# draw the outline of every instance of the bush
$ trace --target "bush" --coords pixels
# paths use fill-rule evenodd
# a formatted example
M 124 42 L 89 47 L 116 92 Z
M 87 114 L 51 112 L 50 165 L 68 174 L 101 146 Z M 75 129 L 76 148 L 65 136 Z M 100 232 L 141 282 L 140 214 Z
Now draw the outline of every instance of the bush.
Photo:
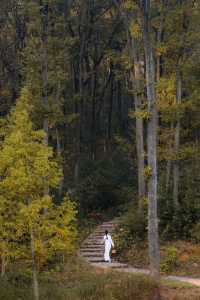
M 43 300 L 133 300 L 152 300 L 157 290 L 157 286 L 150 277 L 140 276 L 142 275 L 127 274 L 119 272 L 105 272 L 102 270 L 98 270 L 98 272 L 87 265 L 83 262 L 71 259 L 71 261 L 67 263 L 65 272 L 43 275 L 40 279 L 40 299 Z M 0 293 L 0 300 L 14 300 L 18 299 L 23 300 L 33 300 L 32 289 L 32 284 L 24 281 L 18 285 L 8 280 L 0 281 L 1 286 Z
M 160 267 L 161 271 L 166 273 L 171 271 L 172 269 L 178 265 L 178 252 L 177 248 L 173 247 L 168 247 L 164 249 L 164 257 L 162 261 L 161 262 Z
M 145 208 L 142 213 L 138 213 L 138 210 L 136 205 L 131 204 L 131 206 L 129 206 L 128 211 L 124 214 L 119 223 L 114 233 L 114 238 L 116 245 L 117 249 L 122 253 L 132 245 L 135 243 L 139 242 L 144 241 L 147 239 L 147 213 Z
M 199 222 L 195 224 L 191 230 L 191 235 L 192 239 L 196 242 L 200 242 L 200 222 Z

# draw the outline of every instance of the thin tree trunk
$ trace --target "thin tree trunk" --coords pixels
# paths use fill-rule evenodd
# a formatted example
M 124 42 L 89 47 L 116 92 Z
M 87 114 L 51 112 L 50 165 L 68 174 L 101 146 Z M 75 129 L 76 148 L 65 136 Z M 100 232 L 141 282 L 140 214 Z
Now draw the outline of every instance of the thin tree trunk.
M 92 84 L 92 114 L 91 131 L 91 154 L 92 160 L 95 160 L 96 154 L 96 97 L 97 79 L 97 73 L 95 70 L 94 72 Z
M 175 155 L 176 157 L 173 166 L 173 196 L 174 208 L 177 209 L 179 205 L 179 175 L 180 177 L 179 163 L 178 156 L 180 144 L 180 118 L 178 117 L 177 123 L 175 129 L 175 134 L 174 145 Z M 177 73 L 177 104 L 180 104 L 182 100 L 182 81 L 181 76 L 179 70 Z
M 167 193 L 169 189 L 170 179 L 171 172 L 172 168 L 172 162 L 170 159 L 167 161 L 166 170 L 166 186 L 165 184 L 166 189 L 166 193 Z M 172 146 L 170 142 L 169 152 L 173 151 L 172 150 Z M 171 124 L 171 131 L 173 131 L 173 121 Z
M 85 25 L 87 21 L 88 13 L 88 4 L 86 0 L 82 5 L 81 10 L 80 31 L 80 51 L 78 65 L 79 63 L 79 90 L 80 102 L 79 115 L 80 113 L 79 120 L 79 127 L 77 148 L 77 159 L 75 165 L 74 174 L 75 184 L 77 185 L 79 181 L 80 165 L 82 149 L 83 126 L 83 110 L 84 106 L 83 89 L 83 59 L 85 47 L 86 32 L 84 31 L 86 30 Z
M 114 1 L 115 5 L 118 9 L 123 21 L 126 26 L 128 39 L 129 43 L 129 51 L 132 59 L 134 63 L 133 62 L 134 69 L 132 75 L 133 76 L 132 81 L 134 88 L 134 95 L 135 111 L 140 113 L 142 104 L 140 86 L 140 80 L 142 76 L 141 71 L 138 53 L 137 52 L 136 42 L 129 32 L 129 27 L 128 16 L 121 9 L 119 3 L 115 0 Z M 145 161 L 144 140 L 144 123 L 142 118 L 136 116 L 136 144 L 137 152 L 138 174 L 138 185 L 139 207 L 139 213 L 142 209 L 143 199 L 146 193 L 146 186 L 144 174 Z
M 109 151 L 109 153 L 111 149 L 111 145 L 112 129 L 112 120 L 113 108 L 113 104 L 114 88 L 114 75 L 112 74 L 111 82 L 110 93 L 110 97 L 109 101 L 110 100 L 108 112 L 108 120 L 107 137 L 107 151 Z M 111 68 L 111 73 L 112 71 L 112 66 Z
M 158 227 L 157 206 L 157 110 L 156 103 L 155 80 L 155 66 L 152 47 L 150 34 L 151 28 L 149 15 L 150 7 L 150 0 L 144 0 L 144 21 L 143 25 L 144 47 L 145 52 L 146 74 L 146 81 L 147 95 L 149 118 L 148 122 L 147 135 L 148 159 L 148 165 L 150 169 L 151 173 L 149 177 L 148 184 L 148 235 L 149 251 L 150 267 L 151 275 L 157 280 L 159 280 L 159 266 L 160 262 L 159 241 Z
M 35 251 L 34 238 L 34 234 L 32 226 L 31 225 L 30 231 L 31 243 L 31 247 L 32 263 L 33 279 L 33 291 L 35 300 L 39 300 L 39 286 L 37 272 L 36 260 Z
M 136 145 L 137 153 L 138 175 L 138 186 L 139 206 L 139 210 L 141 213 L 143 202 L 143 196 L 144 198 L 146 192 L 145 181 L 144 171 L 145 163 L 144 158 L 145 160 L 144 141 L 144 124 L 143 119 L 139 116 L 136 115 Z M 140 81 L 142 77 L 140 66 L 140 63 L 136 47 L 136 42 L 135 42 L 132 37 L 131 42 L 131 49 L 132 55 L 134 62 L 134 73 L 133 78 L 134 94 L 135 112 L 137 113 L 141 112 L 142 105 L 141 94 L 141 90 Z
M 6 268 L 6 261 L 5 256 L 3 253 L 1 256 L 1 277 L 3 278 L 5 276 Z
M 56 140 L 57 156 L 60 161 L 62 157 L 61 154 L 61 147 L 59 135 L 58 129 L 56 127 Z M 63 186 L 64 178 L 63 177 L 60 179 L 58 193 L 60 200 L 62 196 Z
M 40 2 L 40 6 L 42 7 L 41 11 L 42 25 L 42 49 L 43 53 L 42 54 L 42 64 L 43 68 L 42 73 L 43 89 L 43 93 L 42 97 L 43 99 L 43 103 L 46 109 L 48 106 L 48 55 L 47 51 L 48 37 L 48 19 L 49 9 L 48 4 L 44 4 L 42 0 Z M 43 123 L 43 127 L 45 134 L 44 140 L 46 145 L 48 145 L 49 135 L 49 121 L 47 116 L 45 116 L 44 119 Z
M 172 164 L 171 160 L 169 160 L 167 161 L 166 170 L 166 191 L 167 193 L 169 189 L 170 177 Z

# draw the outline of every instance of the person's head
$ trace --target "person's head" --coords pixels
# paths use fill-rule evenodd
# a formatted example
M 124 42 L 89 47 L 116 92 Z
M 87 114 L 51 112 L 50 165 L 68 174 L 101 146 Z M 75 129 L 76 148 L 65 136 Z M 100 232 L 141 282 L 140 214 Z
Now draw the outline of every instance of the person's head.
M 106 229 L 105 232 L 106 236 L 108 233 L 108 231 Z

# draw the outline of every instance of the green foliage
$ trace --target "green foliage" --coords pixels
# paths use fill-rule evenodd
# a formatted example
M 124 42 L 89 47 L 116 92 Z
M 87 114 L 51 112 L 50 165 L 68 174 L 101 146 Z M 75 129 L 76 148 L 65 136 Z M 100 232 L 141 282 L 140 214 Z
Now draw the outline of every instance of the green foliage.
M 51 196 L 44 191 L 50 188 L 55 188 L 58 184 L 60 179 L 61 173 L 57 164 L 54 158 L 52 149 L 45 144 L 43 131 L 34 130 L 33 125 L 30 119 L 31 108 L 31 95 L 26 88 L 24 89 L 13 110 L 9 119 L 7 133 L 4 138 L 0 154 L 1 165 L 0 170 L 1 181 L 0 182 L 0 233 L 1 237 L 0 244 L 0 253 L 2 258 L 7 262 L 12 259 L 21 258 L 31 260 L 30 253 L 30 242 L 34 244 L 38 269 L 48 260 L 57 254 L 64 254 L 70 252 L 74 249 L 74 243 L 76 236 L 75 220 L 76 212 L 74 205 L 67 196 L 59 207 L 55 205 Z
M 161 271 L 165 273 L 169 272 L 175 268 L 177 266 L 178 262 L 178 251 L 175 247 L 171 246 L 164 249 L 165 255 L 161 262 L 160 267 Z
M 200 241 L 200 222 L 198 222 L 192 227 L 191 232 L 191 236 L 193 240 L 199 243 Z
M 132 204 L 133 205 L 130 205 L 127 212 L 122 216 L 116 229 L 114 234 L 114 238 L 116 246 L 121 256 L 122 255 L 123 257 L 123 252 L 125 251 L 135 243 L 143 241 L 145 241 L 147 237 L 147 210 L 145 204 L 142 211 L 143 212 L 139 212 L 137 206 Z
M 40 277 L 41 286 L 40 291 L 42 300 L 101 300 L 127 300 L 131 299 L 138 300 L 144 300 L 152 298 L 157 289 L 157 286 L 151 278 L 139 275 L 118 274 L 118 272 L 114 272 L 98 273 L 83 263 L 78 261 L 77 258 L 71 260 L 67 263 L 65 271 L 58 273 L 47 273 Z M 17 298 L 24 300 L 32 300 L 33 296 L 31 292 L 31 285 L 30 276 L 24 274 L 16 271 L 16 273 L 8 274 L 7 280 L 1 281 L 0 299 L 13 300 Z

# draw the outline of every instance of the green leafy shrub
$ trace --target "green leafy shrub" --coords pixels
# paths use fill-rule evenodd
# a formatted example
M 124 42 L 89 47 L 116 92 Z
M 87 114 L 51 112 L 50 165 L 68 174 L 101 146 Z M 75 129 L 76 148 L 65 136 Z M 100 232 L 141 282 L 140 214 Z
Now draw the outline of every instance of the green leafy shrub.
M 161 263 L 160 265 L 161 271 L 166 273 L 170 271 L 175 267 L 178 265 L 178 252 L 177 248 L 171 246 L 164 249 L 164 257 L 162 261 L 161 259 Z
M 147 237 L 147 213 L 145 208 L 140 214 L 137 209 L 136 205 L 131 205 L 121 219 L 115 231 L 114 236 L 115 241 L 117 249 L 121 252 L 123 253 L 123 251 L 129 248 L 133 244 L 138 242 L 145 241 Z
M 199 242 L 200 242 L 200 222 L 199 222 L 195 224 L 191 230 L 191 236 L 194 241 Z
M 97 271 L 89 266 L 85 262 L 80 261 L 76 258 L 73 258 L 67 262 L 65 271 L 48 274 L 43 274 L 40 278 L 40 299 L 43 300 L 117 300 L 140 300 L 153 299 L 157 289 L 156 283 L 149 277 L 140 275 L 120 273 L 118 272 L 104 272 L 100 270 Z M 18 299 L 23 300 L 33 300 L 31 285 L 31 281 L 23 280 L 23 273 L 20 275 L 18 274 L 14 277 L 20 276 L 20 283 L 9 279 L 0 281 L 1 286 L 0 293 L 0 300 L 14 300 Z

